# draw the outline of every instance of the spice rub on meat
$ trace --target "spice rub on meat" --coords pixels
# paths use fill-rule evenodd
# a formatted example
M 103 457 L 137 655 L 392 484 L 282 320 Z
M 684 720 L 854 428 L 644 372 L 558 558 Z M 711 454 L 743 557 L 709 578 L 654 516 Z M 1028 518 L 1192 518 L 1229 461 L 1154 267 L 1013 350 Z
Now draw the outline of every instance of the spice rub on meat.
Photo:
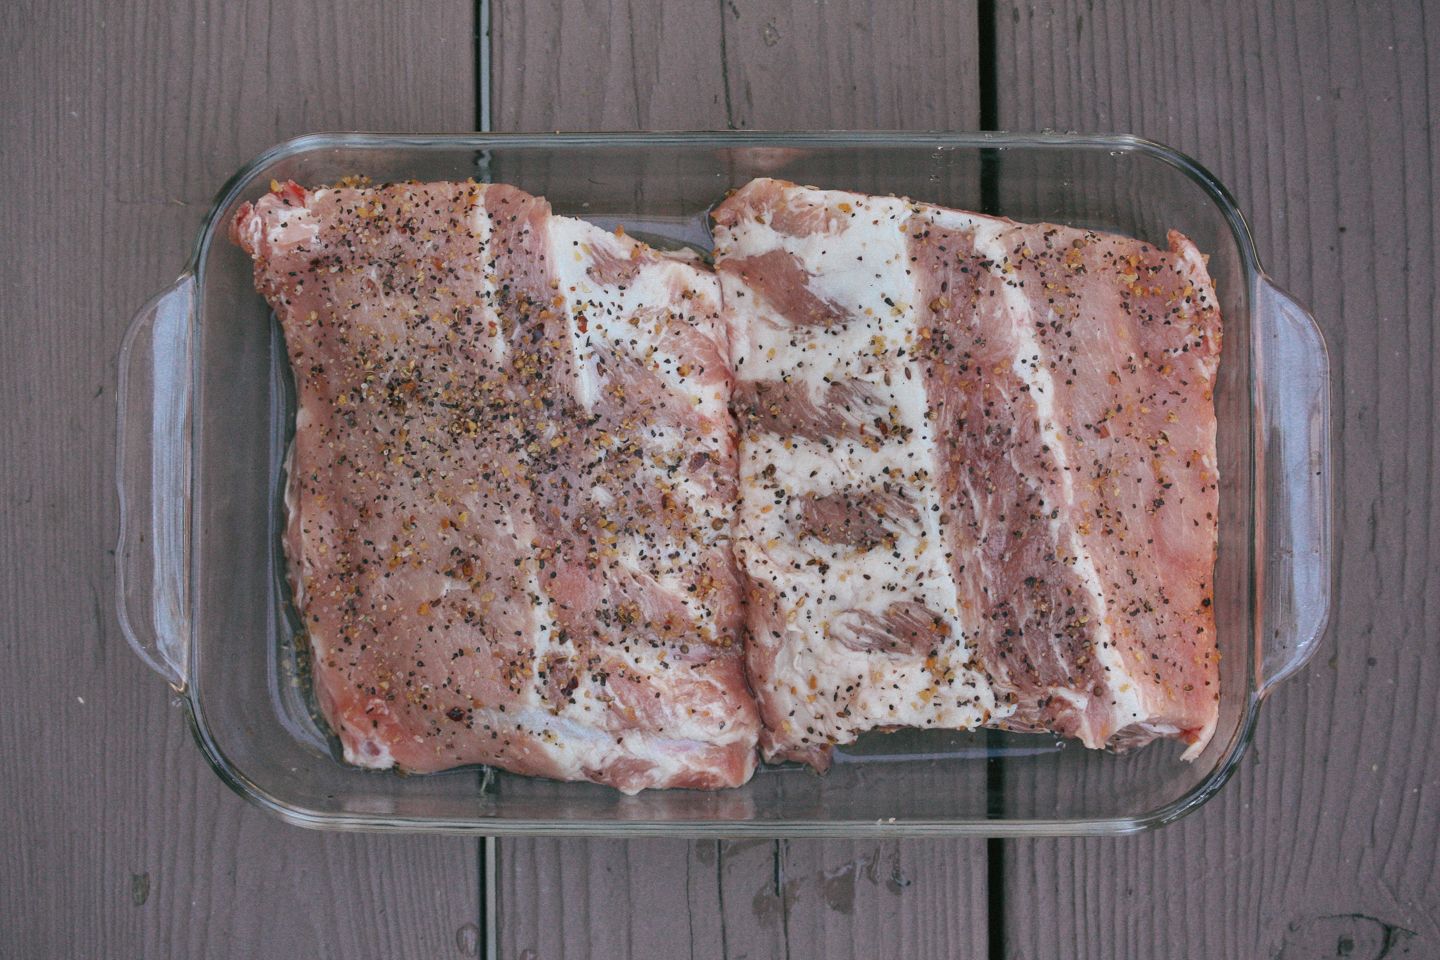
M 1218 474 L 1213 393 L 1221 345 L 1221 316 L 1203 259 L 1188 239 L 1171 231 L 1168 252 L 1129 238 L 1042 224 L 1025 225 L 932 209 L 910 225 L 910 246 L 926 321 L 919 354 L 937 421 L 954 548 L 959 591 L 982 615 L 978 651 L 1007 710 L 994 724 L 1014 730 L 1048 730 L 1080 739 L 1088 746 L 1127 750 L 1161 736 L 1183 741 L 1192 760 L 1206 747 L 1218 722 L 1218 660 L 1212 602 L 1218 514 Z
M 606 782 L 630 794 L 651 786 L 724 787 L 744 783 L 754 770 L 758 718 L 742 672 L 743 597 L 728 540 L 736 476 L 726 335 L 714 273 L 582 222 L 553 216 L 546 201 L 498 184 L 412 184 L 308 190 L 287 183 L 236 214 L 231 236 L 255 258 L 256 281 L 283 326 L 297 389 L 297 423 L 288 464 L 286 548 L 291 584 L 312 648 L 318 700 L 351 763 L 423 772 L 476 762 L 558 779 Z
M 1188 239 L 1172 233 L 1168 252 L 1135 240 L 1050 225 L 1027 225 L 914 203 L 758 179 L 716 208 L 717 269 L 736 323 L 731 350 L 741 434 L 737 549 L 750 582 L 748 673 L 762 713 L 764 756 L 827 765 L 831 748 L 873 728 L 994 726 L 1059 732 L 1093 747 L 1130 748 L 1160 736 L 1180 739 L 1195 758 L 1214 732 L 1218 714 L 1218 662 L 1211 605 L 1218 494 L 1212 389 L 1218 364 L 1222 323 L 1203 260 Z
M 763 179 L 741 189 L 715 211 L 716 265 L 732 319 L 731 361 L 737 375 L 736 410 L 740 433 L 740 501 L 736 521 L 736 550 L 749 579 L 748 675 L 765 723 L 760 745 L 766 760 L 797 760 L 825 769 L 833 744 L 849 742 L 868 729 L 897 727 L 972 728 L 990 719 L 1000 707 L 977 653 L 974 624 L 957 593 L 937 435 L 923 374 L 916 366 L 921 336 L 905 231 L 912 208 L 901 199 L 822 194 Z

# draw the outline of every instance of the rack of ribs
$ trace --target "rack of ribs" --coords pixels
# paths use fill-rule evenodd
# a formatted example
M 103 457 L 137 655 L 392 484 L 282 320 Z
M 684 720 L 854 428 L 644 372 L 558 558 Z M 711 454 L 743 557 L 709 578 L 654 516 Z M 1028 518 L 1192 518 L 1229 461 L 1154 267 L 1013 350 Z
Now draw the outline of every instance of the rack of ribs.
M 742 671 L 743 594 L 729 541 L 736 473 L 726 329 L 713 271 L 580 221 L 554 216 L 544 200 L 503 185 L 411 184 L 309 190 L 277 183 L 269 194 L 237 212 L 231 235 L 254 259 L 256 281 L 282 325 L 297 390 L 296 432 L 288 459 L 284 541 L 294 598 L 309 640 L 317 700 L 351 764 L 421 773 L 474 762 L 564 780 L 594 780 L 633 793 L 650 786 L 725 787 L 744 783 L 754 770 L 758 717 Z
M 1220 356 L 1220 315 L 1202 257 L 1186 238 L 1171 232 L 1168 252 L 1136 240 L 1046 224 L 1028 225 L 906 201 L 757 179 L 715 209 L 716 266 L 733 324 L 730 354 L 740 435 L 736 546 L 748 583 L 748 675 L 762 715 L 762 755 L 827 767 L 834 747 L 870 729 L 999 727 L 1079 737 L 1087 746 L 1126 750 L 1160 736 L 1183 740 L 1187 760 L 1200 754 L 1218 722 L 1218 662 L 1211 605 L 1218 493 L 1212 389 Z

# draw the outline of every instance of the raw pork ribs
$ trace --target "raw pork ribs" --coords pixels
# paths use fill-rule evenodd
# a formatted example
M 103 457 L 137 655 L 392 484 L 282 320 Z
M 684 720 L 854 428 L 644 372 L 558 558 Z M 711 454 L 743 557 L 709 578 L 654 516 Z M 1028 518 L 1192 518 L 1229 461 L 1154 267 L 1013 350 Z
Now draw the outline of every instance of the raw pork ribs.
M 552 213 L 544 200 L 501 185 L 415 184 L 306 190 L 288 183 L 238 212 L 231 234 L 254 258 L 256 281 L 282 323 L 298 392 L 284 540 L 296 603 L 306 623 L 319 702 L 351 763 L 424 772 L 469 763 L 620 788 L 739 786 L 762 757 L 827 767 L 834 748 L 871 729 L 996 727 L 1051 731 L 1116 750 L 1171 736 L 1198 756 L 1217 726 L 1218 682 L 1212 595 L 1218 489 L 1212 396 L 1222 333 L 1213 289 L 1198 251 L 1174 232 L 1167 252 L 1131 239 L 1048 225 L 1027 225 L 905 201 L 756 180 L 715 209 L 716 269 Z
M 832 746 L 873 728 L 990 726 L 1059 732 L 1095 747 L 1128 748 L 1162 735 L 1182 739 L 1197 756 L 1217 724 L 1218 677 L 1211 599 L 1218 495 L 1212 391 L 1220 348 L 1220 316 L 1202 258 L 1188 240 L 1172 233 L 1168 253 L 1134 240 L 1048 225 L 1026 225 L 908 202 L 758 179 L 717 208 L 716 261 L 728 310 L 738 317 L 731 347 L 740 435 L 740 499 L 735 542 L 750 584 L 748 674 L 761 710 L 763 755 L 826 767 Z
M 304 190 L 291 183 L 240 209 L 232 235 L 255 259 L 256 282 L 283 325 L 297 388 L 298 414 L 289 467 L 287 549 L 292 587 L 310 639 L 319 700 L 351 763 L 421 772 L 474 762 L 565 780 L 590 779 L 633 793 L 647 787 L 739 785 L 753 773 L 758 720 L 742 667 L 743 596 L 728 537 L 735 495 L 735 449 L 729 409 L 730 377 L 715 274 L 581 222 L 551 215 L 547 202 L 510 187 L 444 184 Z

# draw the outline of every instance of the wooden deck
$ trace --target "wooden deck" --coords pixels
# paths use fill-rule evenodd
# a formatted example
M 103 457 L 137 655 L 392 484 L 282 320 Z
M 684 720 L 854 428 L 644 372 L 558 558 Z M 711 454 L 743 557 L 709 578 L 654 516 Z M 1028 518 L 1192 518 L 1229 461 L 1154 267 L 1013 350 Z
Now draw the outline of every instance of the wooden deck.
M 1154 0 L 686 2 L 388 0 L 384 2 L 15 2 L 0 8 L 0 169 L 17 192 L 0 207 L 1 357 L 0 682 L 7 693 L 0 715 L 0 841 L 11 862 L 0 877 L 0 960 L 49 957 L 467 957 L 496 944 L 499 958 L 856 957 L 1159 960 L 1166 958 L 1440 958 L 1440 353 L 1440 214 L 1433 124 L 1440 119 L 1440 15 L 1427 3 Z M 1311 663 L 1270 697 L 1243 769 L 1208 806 L 1176 825 L 1128 839 L 934 842 L 502 841 L 487 885 L 486 845 L 477 839 L 320 834 L 285 826 L 234 796 L 207 767 L 168 688 L 125 645 L 114 610 L 116 354 L 132 313 L 180 272 L 213 193 L 247 159 L 288 136 L 324 130 L 463 131 L 478 128 L 484 90 L 494 130 L 751 129 L 1043 129 L 1138 133 L 1192 154 L 1233 190 L 1271 275 L 1316 312 L 1331 348 L 1335 405 L 1337 592 L 1331 626 Z

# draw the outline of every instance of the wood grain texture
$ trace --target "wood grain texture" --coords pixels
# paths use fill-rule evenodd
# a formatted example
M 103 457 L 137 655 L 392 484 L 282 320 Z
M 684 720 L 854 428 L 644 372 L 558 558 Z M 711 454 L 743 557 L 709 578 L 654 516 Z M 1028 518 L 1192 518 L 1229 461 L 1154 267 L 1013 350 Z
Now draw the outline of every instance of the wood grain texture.
M 941 2 L 873 3 L 866 0 L 796 3 L 756 0 L 726 0 L 722 28 L 729 127 L 747 129 L 804 130 L 845 129 L 976 130 L 979 119 L 979 57 L 974 4 Z
M 781 955 L 793 958 L 854 958 L 860 960 L 881 956 L 980 960 L 988 955 L 984 843 L 949 841 L 833 841 L 823 843 L 789 840 L 778 843 L 778 892 L 764 901 L 775 912 L 783 937 L 783 952 L 751 952 L 751 956 Z M 765 913 L 757 896 L 753 906 L 763 925 Z
M 503 0 L 493 6 L 493 112 L 498 130 L 975 128 L 978 123 L 978 62 L 973 5 L 934 2 L 887 5 L 730 0 L 694 4 L 671 0 L 649 4 L 568 0 L 534 3 Z M 551 956 L 712 957 L 833 956 L 984 957 L 986 948 L 985 846 L 983 842 L 914 843 L 617 841 L 504 841 L 499 843 L 499 955 L 532 960 Z
M 611 956 L 671 958 L 868 958 L 878 956 L 978 958 L 986 957 L 983 845 L 977 858 L 948 844 L 831 841 L 504 840 L 499 885 L 499 957 L 526 960 L 559 956 L 581 960 Z
M 497 885 L 497 905 L 501 920 L 498 933 L 499 957 L 513 958 L 565 957 L 579 959 L 612 957 L 719 957 L 723 934 L 717 904 L 720 886 L 715 843 L 696 844 L 663 840 L 592 840 L 508 839 L 502 842 Z
M 1309 667 L 1281 686 L 1265 705 L 1251 755 L 1221 794 L 1188 820 L 1153 834 L 1117 841 L 1036 841 L 1011 844 L 1007 870 L 1007 957 L 1440 957 L 1440 688 L 1440 603 L 1440 491 L 1437 462 L 1436 226 L 1437 166 L 1431 126 L 1440 97 L 1440 19 L 1420 1 L 1382 5 L 1285 0 L 1271 4 L 1152 2 L 1112 3 L 998 3 L 1000 115 L 1005 128 L 1136 132 L 1194 155 L 1232 189 L 1254 230 L 1262 261 L 1281 284 L 1312 307 L 1327 336 L 1334 371 L 1338 582 L 1331 627 Z
M 10 856 L 0 880 L 0 957 L 322 957 L 461 956 L 480 913 L 476 842 L 471 840 L 323 835 L 283 825 L 236 798 L 206 766 L 166 685 L 141 665 L 121 637 L 114 609 L 116 355 L 131 313 L 182 270 L 208 202 L 231 172 L 259 151 L 297 133 L 335 129 L 466 130 L 474 115 L 470 3 L 383 3 L 357 8 L 307 0 L 177 4 L 126 0 L 116 3 L 7 3 L 0 12 L 0 110 L 8 133 L 0 147 L 0 172 L 18 200 L 0 206 L 0 363 L 0 444 L 0 681 L 7 693 L 0 714 L 0 752 L 7 764 L 0 790 L 0 845 Z
M 636 3 L 625 0 L 545 0 L 541 2 L 506 1 L 492 4 L 492 115 L 496 131 L 583 131 L 724 129 L 726 116 L 719 4 L 678 2 Z
M 771 0 L 635 3 L 618 0 L 548 0 L 542 4 L 503 0 L 492 7 L 493 114 L 496 130 L 859 129 L 974 129 L 978 122 L 978 55 L 973 4 L 919 3 L 873 5 L 862 0 L 795 4 Z

